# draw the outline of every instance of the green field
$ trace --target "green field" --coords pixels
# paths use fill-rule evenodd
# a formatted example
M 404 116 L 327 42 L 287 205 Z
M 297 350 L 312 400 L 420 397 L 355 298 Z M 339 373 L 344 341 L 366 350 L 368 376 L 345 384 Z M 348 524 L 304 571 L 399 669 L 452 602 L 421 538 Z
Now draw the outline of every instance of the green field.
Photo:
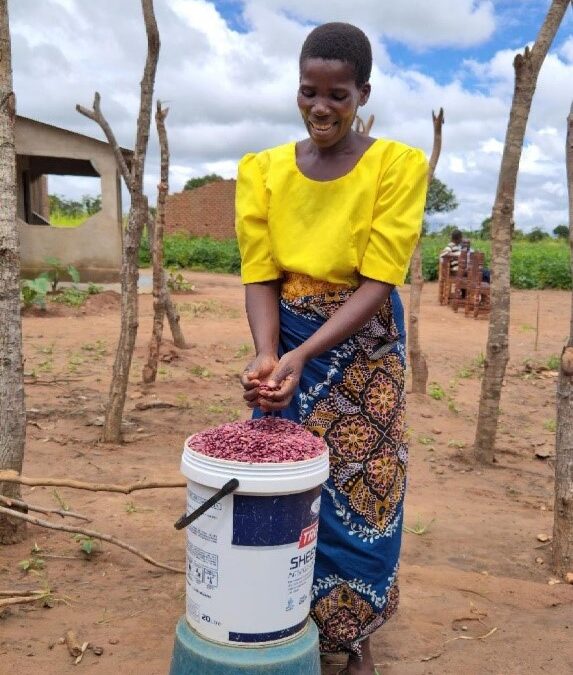
M 553 288 L 572 289 L 569 252 L 569 247 L 567 241 L 547 239 L 539 242 L 515 241 L 512 245 L 511 268 L 510 273 L 511 285 L 516 288 L 534 289 Z M 446 237 L 424 237 L 422 246 L 424 279 L 429 280 L 435 280 L 438 276 L 438 259 L 439 253 L 448 242 Z M 473 249 L 485 252 L 486 266 L 489 267 L 491 259 L 491 242 L 487 240 L 472 239 L 471 244 Z
M 73 228 L 78 226 L 85 222 L 89 216 L 85 214 L 73 215 L 64 214 L 56 211 L 50 213 L 50 225 L 54 227 L 69 228 Z
M 536 243 L 522 241 L 514 242 L 511 263 L 511 284 L 516 288 L 540 289 L 547 288 L 571 289 L 572 285 L 569 261 L 569 249 L 567 241 L 547 239 Z M 236 273 L 240 272 L 240 258 L 236 240 L 217 241 L 207 237 L 193 238 L 181 233 L 165 237 L 164 248 L 165 263 L 166 268 L 183 268 L 219 272 Z M 440 236 L 429 236 L 424 238 L 422 247 L 424 276 L 426 280 L 436 280 L 438 275 L 438 254 L 447 243 L 447 238 Z M 474 249 L 485 252 L 487 266 L 490 262 L 491 241 L 473 239 L 471 244 Z M 144 236 L 140 250 L 140 265 L 145 266 L 150 264 L 149 245 Z

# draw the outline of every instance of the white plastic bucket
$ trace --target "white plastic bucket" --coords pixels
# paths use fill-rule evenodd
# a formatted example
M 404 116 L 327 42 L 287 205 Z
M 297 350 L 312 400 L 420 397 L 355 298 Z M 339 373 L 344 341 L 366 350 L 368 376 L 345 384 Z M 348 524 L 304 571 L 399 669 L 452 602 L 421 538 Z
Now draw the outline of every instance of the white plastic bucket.
M 244 463 L 212 458 L 192 450 L 187 439 L 182 457 L 181 470 L 188 480 L 187 493 L 187 513 L 193 512 L 233 477 L 239 480 L 237 491 L 225 497 L 187 527 L 187 560 L 186 617 L 190 626 L 206 639 L 225 644 L 260 646 L 290 640 L 304 629 L 309 615 L 320 504 L 321 484 L 327 479 L 329 471 L 328 451 L 307 461 L 276 463 Z

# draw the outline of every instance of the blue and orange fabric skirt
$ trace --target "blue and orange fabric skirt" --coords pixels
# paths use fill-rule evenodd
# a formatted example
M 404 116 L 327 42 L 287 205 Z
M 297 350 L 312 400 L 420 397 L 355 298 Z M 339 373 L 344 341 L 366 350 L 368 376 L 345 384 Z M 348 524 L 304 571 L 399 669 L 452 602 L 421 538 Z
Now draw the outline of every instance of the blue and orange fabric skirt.
M 311 432 L 324 438 L 330 453 L 330 477 L 323 486 L 311 614 L 320 631 L 322 652 L 361 653 L 361 642 L 385 622 L 397 609 L 399 593 L 397 579 L 401 539 L 408 453 L 404 439 L 405 415 L 405 337 L 403 307 L 395 289 L 386 304 L 357 334 L 306 364 L 297 392 L 281 416 L 302 424 Z M 280 354 L 294 349 L 312 335 L 350 296 L 353 289 L 290 274 L 283 282 L 280 304 Z

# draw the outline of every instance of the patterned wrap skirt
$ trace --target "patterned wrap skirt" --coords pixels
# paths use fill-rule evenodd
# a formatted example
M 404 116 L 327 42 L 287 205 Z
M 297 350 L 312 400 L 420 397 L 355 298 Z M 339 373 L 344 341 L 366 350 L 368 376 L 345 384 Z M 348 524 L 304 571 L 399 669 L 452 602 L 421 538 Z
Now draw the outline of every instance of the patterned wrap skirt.
M 282 411 L 281 416 L 300 423 L 313 433 L 324 438 L 330 453 L 330 477 L 323 486 L 311 614 L 319 629 L 322 653 L 342 652 L 361 655 L 361 642 L 385 622 L 397 609 L 399 593 L 397 579 L 403 517 L 403 506 L 406 484 L 407 446 L 404 440 L 405 407 L 404 384 L 405 362 L 405 338 L 403 310 L 398 293 L 394 290 L 385 305 L 357 334 L 306 364 L 297 392 L 288 408 Z M 294 349 L 308 338 L 349 298 L 353 290 L 291 274 L 284 282 L 280 304 L 280 353 Z

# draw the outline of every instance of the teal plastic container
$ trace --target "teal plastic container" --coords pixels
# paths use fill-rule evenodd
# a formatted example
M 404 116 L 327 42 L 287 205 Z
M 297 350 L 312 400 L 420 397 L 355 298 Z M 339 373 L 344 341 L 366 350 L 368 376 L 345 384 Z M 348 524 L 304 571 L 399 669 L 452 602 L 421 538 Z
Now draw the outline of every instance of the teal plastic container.
M 307 627 L 288 642 L 264 647 L 235 647 L 214 643 L 202 638 L 190 628 L 183 616 L 177 623 L 174 649 L 169 675 L 321 675 L 318 631 L 313 621 L 309 618 Z

